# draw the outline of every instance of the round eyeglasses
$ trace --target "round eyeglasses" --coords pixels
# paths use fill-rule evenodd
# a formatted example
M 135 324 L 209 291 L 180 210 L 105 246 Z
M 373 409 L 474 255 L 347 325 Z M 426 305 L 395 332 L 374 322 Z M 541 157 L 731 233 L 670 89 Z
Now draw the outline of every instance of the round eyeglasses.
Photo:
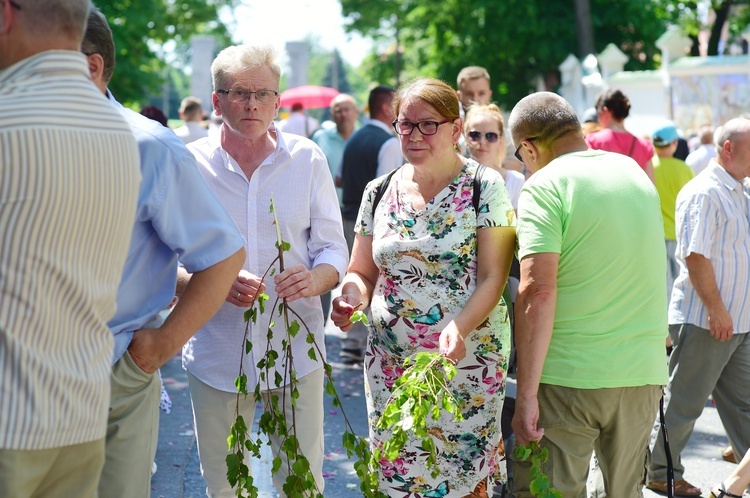
M 265 104 L 273 102 L 278 94 L 278 91 L 264 89 L 253 91 L 237 89 L 226 90 L 220 89 L 215 91 L 218 94 L 223 94 L 227 95 L 228 100 L 235 103 L 241 103 L 248 102 L 250 98 L 254 95 L 257 102 L 261 104 Z
M 446 123 L 453 122 L 453 120 L 445 120 L 440 122 L 434 121 L 422 121 L 417 123 L 413 123 L 408 121 L 402 121 L 394 120 L 392 124 L 397 134 L 403 136 L 407 136 L 411 134 L 416 127 L 422 135 L 428 136 L 436 134 L 439 126 Z

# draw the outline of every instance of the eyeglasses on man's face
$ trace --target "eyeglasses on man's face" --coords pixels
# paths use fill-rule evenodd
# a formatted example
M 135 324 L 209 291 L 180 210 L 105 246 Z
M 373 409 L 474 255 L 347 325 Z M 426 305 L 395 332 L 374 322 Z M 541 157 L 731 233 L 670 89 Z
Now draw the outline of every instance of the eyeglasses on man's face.
M 397 134 L 404 136 L 408 136 L 413 132 L 414 128 L 418 129 L 422 135 L 428 136 L 436 134 L 439 126 L 446 123 L 453 122 L 453 120 L 446 120 L 438 122 L 436 121 L 422 121 L 417 123 L 413 123 L 408 121 L 403 121 L 395 120 L 392 124 Z
M 497 142 L 499 138 L 499 134 L 494 132 L 487 132 L 483 134 L 479 131 L 469 131 L 467 134 L 468 139 L 473 142 L 479 142 L 483 135 L 488 143 L 493 143 Z
M 274 102 L 278 93 L 277 91 L 264 89 L 253 91 L 238 89 L 225 90 L 220 89 L 215 91 L 218 94 L 225 94 L 230 102 L 239 103 L 243 103 L 248 102 L 250 98 L 254 95 L 256 100 L 259 104 L 266 104 Z
M 536 137 L 531 137 L 523 139 L 519 142 L 519 144 L 514 153 L 514 156 L 522 163 L 524 163 L 524 161 L 520 154 L 520 150 L 523 144 L 523 141 L 527 141 L 532 142 L 539 139 L 541 137 L 537 136 L 534 136 Z

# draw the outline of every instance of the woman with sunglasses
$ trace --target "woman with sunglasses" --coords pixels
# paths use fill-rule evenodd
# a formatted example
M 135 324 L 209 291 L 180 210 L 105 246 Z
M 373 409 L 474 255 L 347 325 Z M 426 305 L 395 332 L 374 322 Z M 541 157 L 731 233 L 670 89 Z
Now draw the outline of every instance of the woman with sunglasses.
M 437 422 L 428 417 L 428 430 L 437 451 L 438 476 L 432 477 L 420 439 L 411 435 L 395 461 L 380 460 L 379 489 L 389 496 L 457 497 L 482 498 L 490 497 L 493 478 L 504 478 L 505 466 L 500 424 L 510 343 L 509 312 L 501 299 L 515 247 L 515 215 L 499 173 L 484 167 L 480 182 L 474 182 L 479 163 L 463 156 L 458 145 L 462 127 L 456 91 L 442 80 L 420 78 L 399 90 L 393 101 L 394 125 L 407 163 L 393 173 L 378 202 L 374 198 L 387 176 L 375 179 L 366 187 L 355 229 L 356 235 L 347 275 L 343 280 L 341 296 L 333 300 L 332 322 L 346 332 L 353 326 L 348 320 L 355 308 L 370 306 L 368 341 L 364 362 L 370 443 L 375 448 L 391 435 L 375 426 L 402 372 L 404 359 L 418 352 L 441 353 L 456 365 L 457 373 L 448 386 L 458 401 L 464 420 L 458 422 L 443 409 Z M 475 188 L 479 188 L 478 202 L 474 203 Z
M 479 163 L 492 168 L 500 172 L 508 191 L 513 208 L 517 211 L 519 195 L 525 180 L 524 175 L 517 171 L 503 167 L 503 163 L 506 157 L 506 143 L 504 133 L 504 124 L 501 110 L 494 104 L 487 105 L 472 105 L 466 113 L 464 125 L 464 135 L 470 157 Z

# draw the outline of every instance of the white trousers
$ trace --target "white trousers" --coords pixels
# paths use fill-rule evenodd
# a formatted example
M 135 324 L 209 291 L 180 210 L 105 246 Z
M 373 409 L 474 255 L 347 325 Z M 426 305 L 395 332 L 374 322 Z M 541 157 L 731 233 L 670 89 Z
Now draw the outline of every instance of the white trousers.
M 226 457 L 228 453 L 227 440 L 235 415 L 236 393 L 218 390 L 207 385 L 188 372 L 189 385 L 194 416 L 194 424 L 202 475 L 207 484 L 207 496 L 211 498 L 232 498 L 236 496 L 227 479 Z M 322 471 L 324 451 L 323 415 L 324 411 L 323 398 L 324 372 L 321 368 L 297 380 L 299 397 L 296 401 L 295 413 L 297 437 L 301 452 L 308 459 L 311 471 L 322 494 L 324 487 Z M 286 497 L 282 490 L 288 474 L 285 454 L 279 450 L 280 442 L 277 437 L 269 437 L 273 455 L 281 454 L 283 463 L 278 473 L 272 478 L 280 497 Z M 252 395 L 255 386 L 248 386 L 250 394 L 246 399 L 240 399 L 240 412 L 250 429 L 255 413 L 256 403 Z M 282 399 L 284 388 L 261 392 L 266 404 L 270 396 L 277 395 Z M 284 409 L 288 425 L 291 430 L 292 420 L 291 402 Z M 249 456 L 246 463 L 250 467 Z M 287 391 L 287 400 L 291 399 Z

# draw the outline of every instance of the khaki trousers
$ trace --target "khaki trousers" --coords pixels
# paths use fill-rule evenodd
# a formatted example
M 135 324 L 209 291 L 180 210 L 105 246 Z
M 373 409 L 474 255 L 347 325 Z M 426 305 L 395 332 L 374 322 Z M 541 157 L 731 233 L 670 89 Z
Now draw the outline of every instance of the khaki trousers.
M 12 450 L 0 449 L 0 497 L 27 498 L 96 498 L 101 469 L 104 462 L 104 438 L 93 442 L 44 450 Z
M 111 406 L 108 422 L 106 442 L 106 459 L 99 487 L 99 497 L 104 498 L 142 498 L 150 496 L 151 465 L 154 460 L 158 440 L 159 406 L 161 391 L 158 373 L 147 374 L 136 365 L 127 351 L 113 367 L 111 378 Z
M 227 480 L 226 456 L 229 452 L 227 446 L 227 437 L 235 417 L 236 393 L 223 391 L 212 388 L 188 372 L 189 385 L 194 416 L 194 423 L 198 452 L 201 464 L 201 472 L 207 484 L 207 495 L 211 498 L 232 498 L 236 495 Z M 301 451 L 309 461 L 311 471 L 322 494 L 324 487 L 322 472 L 324 452 L 323 417 L 324 410 L 323 401 L 323 369 L 321 368 L 297 380 L 299 397 L 296 401 L 295 415 L 297 423 L 297 438 Z M 248 388 L 251 393 L 248 397 L 240 400 L 240 411 L 250 429 L 255 413 L 256 403 L 252 395 L 253 386 Z M 274 485 L 282 498 L 287 496 L 281 491 L 288 475 L 286 463 L 282 463 L 279 472 L 273 476 Z M 283 388 L 261 392 L 265 403 L 273 394 L 282 398 Z M 269 438 L 274 456 L 280 454 L 279 447 L 280 441 L 276 438 Z M 285 410 L 290 429 L 292 419 L 291 404 L 287 403 Z M 249 457 L 246 463 L 250 467 Z
M 662 390 L 661 386 L 649 386 L 587 390 L 540 384 L 538 395 L 540 416 L 538 426 L 544 429 L 544 435 L 539 444 L 549 450 L 549 459 L 543 466 L 543 470 L 548 476 L 553 487 L 562 493 L 563 498 L 585 498 L 587 479 L 592 451 L 596 451 L 602 473 L 604 488 L 608 495 L 620 498 L 642 497 L 642 493 L 650 432 L 658 409 L 658 402 Z M 530 462 L 519 462 L 514 460 L 514 490 L 516 498 L 529 498 Z

